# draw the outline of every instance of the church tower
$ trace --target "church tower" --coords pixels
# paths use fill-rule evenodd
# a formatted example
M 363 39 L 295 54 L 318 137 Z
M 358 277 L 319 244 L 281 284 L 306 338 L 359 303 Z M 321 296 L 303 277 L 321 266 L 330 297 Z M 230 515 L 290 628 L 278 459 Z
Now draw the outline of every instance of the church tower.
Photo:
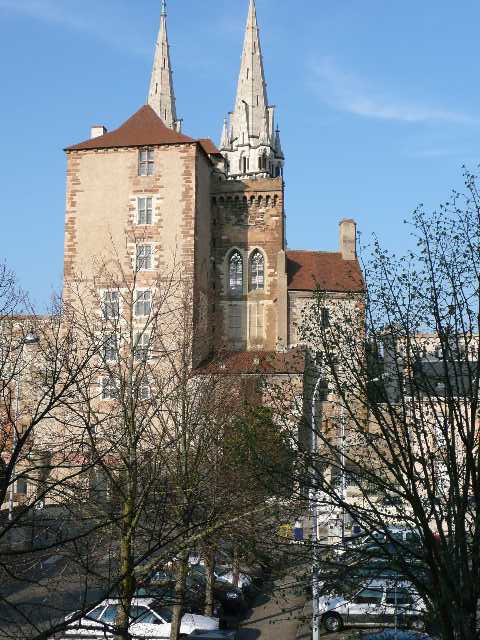
M 156 47 L 147 103 L 163 121 L 168 128 L 173 129 L 179 133 L 181 130 L 181 120 L 177 120 L 176 107 L 176 103 L 173 85 L 173 78 L 167 29 L 167 21 L 166 0 L 162 0 L 161 7 L 160 27 Z
M 280 141 L 280 132 L 275 127 L 275 108 L 268 104 L 267 92 L 257 18 L 255 0 L 250 0 L 234 113 L 230 114 L 230 123 L 225 119 L 221 138 L 220 149 L 227 161 L 228 175 L 233 178 L 244 177 L 277 177 L 283 175 L 283 165 L 284 159 Z
M 229 123 L 225 120 L 220 148 L 225 161 L 224 171 L 213 178 L 212 196 L 213 254 L 215 258 L 216 285 L 215 322 L 215 343 L 218 350 L 241 352 L 283 350 L 287 344 L 287 289 L 283 169 L 284 158 L 281 148 L 279 131 L 275 130 L 274 109 L 268 103 L 255 0 L 250 0 L 235 107 Z

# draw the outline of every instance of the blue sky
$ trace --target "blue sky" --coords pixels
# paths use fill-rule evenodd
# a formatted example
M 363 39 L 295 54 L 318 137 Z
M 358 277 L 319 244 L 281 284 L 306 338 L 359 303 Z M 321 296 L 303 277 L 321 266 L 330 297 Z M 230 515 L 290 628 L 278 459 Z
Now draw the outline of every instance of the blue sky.
M 461 186 L 461 164 L 476 168 L 480 155 L 480 87 L 477 81 L 479 0 L 421 0 L 257 0 L 270 103 L 275 104 L 286 158 L 287 236 L 290 248 L 336 250 L 339 219 L 356 217 L 364 242 L 375 232 L 386 246 L 402 251 L 408 241 L 408 232 L 402 222 L 420 201 L 432 209 L 447 198 L 451 188 Z M 87 139 L 90 125 L 99 123 L 115 129 L 145 102 L 159 18 L 159 0 L 0 0 L 0 126 L 1 146 L 0 260 L 4 257 L 41 306 L 62 283 L 65 170 L 64 146 Z M 185 134 L 219 139 L 224 114 L 233 107 L 248 0 L 169 0 L 169 29 L 179 116 L 183 117 Z

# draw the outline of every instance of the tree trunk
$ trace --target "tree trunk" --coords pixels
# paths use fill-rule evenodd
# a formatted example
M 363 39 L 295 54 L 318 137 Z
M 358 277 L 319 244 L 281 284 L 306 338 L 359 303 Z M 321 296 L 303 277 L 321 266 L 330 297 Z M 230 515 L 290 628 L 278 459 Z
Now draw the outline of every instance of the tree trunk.
M 240 562 L 238 548 L 239 547 L 235 546 L 233 552 L 233 564 L 232 569 L 233 579 L 233 583 L 235 587 L 238 587 L 239 583 L 240 566 Z
M 214 596 L 213 590 L 215 578 L 214 575 L 214 555 L 213 551 L 209 550 L 205 553 L 204 557 L 206 569 L 206 579 L 205 602 L 205 616 L 213 616 Z
M 188 567 L 188 551 L 182 551 L 175 567 L 175 603 L 173 607 L 173 614 L 171 628 L 170 640 L 179 640 L 184 601 L 186 585 L 186 578 Z
M 120 559 L 120 570 L 121 580 L 119 585 L 120 597 L 120 607 L 116 622 L 116 628 L 115 637 L 124 640 L 130 640 L 129 628 L 129 624 L 131 603 L 134 596 L 136 587 L 135 580 L 133 552 L 132 527 L 134 516 L 133 500 L 126 499 L 123 508 L 122 531 L 119 553 Z

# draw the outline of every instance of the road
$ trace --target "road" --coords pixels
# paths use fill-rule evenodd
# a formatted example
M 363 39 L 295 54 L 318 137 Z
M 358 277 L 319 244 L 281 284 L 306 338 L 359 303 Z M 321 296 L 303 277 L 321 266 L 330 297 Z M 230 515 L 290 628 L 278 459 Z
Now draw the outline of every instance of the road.
M 302 586 L 299 582 L 296 572 L 292 572 L 287 575 L 268 581 L 262 593 L 257 598 L 248 618 L 241 623 L 238 635 L 238 640 L 255 640 L 259 638 L 263 640 L 295 640 L 303 608 L 307 597 Z

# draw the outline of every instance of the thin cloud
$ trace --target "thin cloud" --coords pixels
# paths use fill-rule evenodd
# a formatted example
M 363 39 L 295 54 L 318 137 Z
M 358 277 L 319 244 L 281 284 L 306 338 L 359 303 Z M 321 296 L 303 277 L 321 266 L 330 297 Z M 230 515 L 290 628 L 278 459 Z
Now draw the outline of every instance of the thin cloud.
M 363 80 L 338 68 L 331 58 L 324 58 L 312 64 L 312 87 L 322 101 L 334 108 L 363 117 L 409 123 L 419 123 L 438 122 L 462 124 L 478 124 L 478 120 L 464 113 L 428 105 L 422 105 L 388 96 L 383 92 L 370 86 Z
M 77 31 L 82 32 L 116 49 L 127 50 L 132 54 L 144 55 L 150 52 L 143 46 L 132 44 L 132 34 L 119 33 L 118 29 L 114 28 L 111 22 L 115 15 L 112 8 L 108 27 L 105 22 L 106 16 L 98 16 L 98 4 L 86 1 L 80 2 L 75 0 L 68 2 L 56 0 L 0 0 L 0 12 L 22 15 L 31 19 L 62 26 Z

